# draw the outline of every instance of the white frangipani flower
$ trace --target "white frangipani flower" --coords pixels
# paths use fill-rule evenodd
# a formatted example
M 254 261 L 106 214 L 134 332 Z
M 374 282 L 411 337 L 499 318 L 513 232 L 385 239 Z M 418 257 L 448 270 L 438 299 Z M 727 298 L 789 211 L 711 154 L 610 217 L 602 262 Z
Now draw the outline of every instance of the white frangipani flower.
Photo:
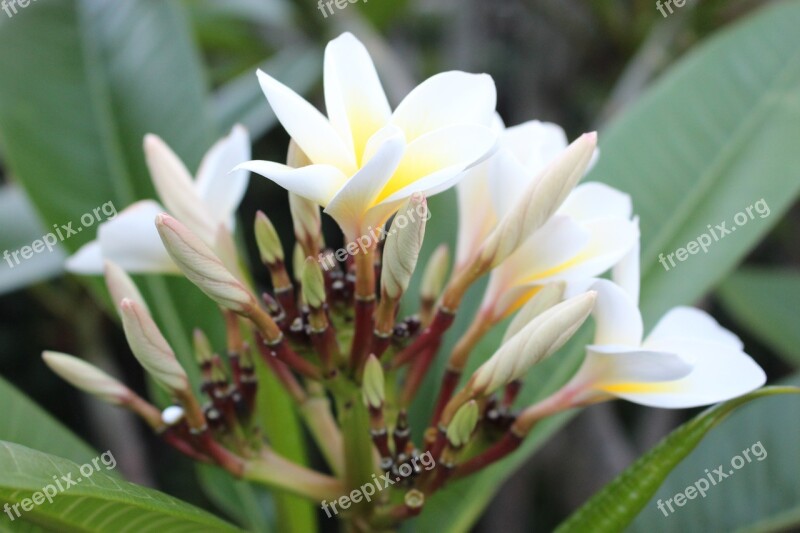
M 157 215 L 166 211 L 172 213 L 213 249 L 219 244 L 221 231 L 232 232 L 235 224 L 234 215 L 246 191 L 249 176 L 246 170 L 231 171 L 235 166 L 251 157 L 249 136 L 245 128 L 237 124 L 228 136 L 217 142 L 205 155 L 194 179 L 178 156 L 156 135 L 147 135 L 144 142 L 146 159 L 155 188 L 164 206 L 153 200 L 142 200 L 129 206 L 112 219 L 100 224 L 96 240 L 85 245 L 66 261 L 67 270 L 81 274 L 99 274 L 103 272 L 105 260 L 112 260 L 128 273 L 179 273 L 178 269 L 162 245 L 154 224 Z
M 484 157 L 494 146 L 495 136 L 490 127 L 496 103 L 496 90 L 491 76 L 453 71 L 435 75 L 416 87 L 392 112 L 373 63 L 364 45 L 350 33 L 345 33 L 329 43 L 325 51 L 324 74 L 326 117 L 293 91 L 263 72 L 258 73 L 261 86 L 278 119 L 312 164 L 299 168 L 266 161 L 251 161 L 238 167 L 258 173 L 296 194 L 318 203 L 338 222 L 349 240 L 369 228 L 384 223 L 405 199 L 417 192 L 429 196 L 453 186 L 467 167 Z
M 616 397 L 652 407 L 685 408 L 712 404 L 745 394 L 763 385 L 767 379 L 764 372 L 743 349 L 743 344 L 738 337 L 721 326 L 703 310 L 687 307 L 676 307 L 665 314 L 647 337 L 643 339 L 643 325 L 641 315 L 630 294 L 609 280 L 595 280 L 590 287 L 599 293 L 594 311 L 596 334 L 593 344 L 588 346 L 585 362 L 564 390 L 569 390 L 575 404 Z M 585 290 L 584 285 L 574 290 Z
M 533 233 L 510 257 L 493 270 L 482 304 L 484 311 L 497 319 L 506 316 L 523 304 L 545 284 L 554 281 L 574 282 L 591 278 L 604 272 L 615 265 L 637 244 L 639 236 L 638 221 L 632 218 L 632 204 L 629 196 L 604 184 L 590 182 L 577 186 L 554 215 L 538 230 Z

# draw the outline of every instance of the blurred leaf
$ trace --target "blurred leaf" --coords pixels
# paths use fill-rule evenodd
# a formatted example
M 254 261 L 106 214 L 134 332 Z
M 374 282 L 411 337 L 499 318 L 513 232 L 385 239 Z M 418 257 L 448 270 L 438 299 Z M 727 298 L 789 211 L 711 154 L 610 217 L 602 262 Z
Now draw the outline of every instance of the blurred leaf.
M 0 498 L 13 505 L 45 490 L 56 492 L 51 502 L 34 505 L 26 513 L 20 505 L 20 517 L 15 517 L 15 523 L 39 525 L 50 531 L 119 532 L 144 530 L 144 523 L 149 530 L 156 524 L 165 531 L 189 530 L 210 532 L 239 530 L 207 512 L 159 492 L 116 479 L 99 469 L 107 469 L 104 463 L 97 461 L 98 469 L 89 462 L 93 472 L 90 477 L 83 473 L 79 464 L 56 456 L 43 453 L 16 444 L 0 441 Z M 64 490 L 59 492 L 53 484 L 56 476 L 63 480 Z
M 637 460 L 616 478 L 597 493 L 586 503 L 557 528 L 558 533 L 577 532 L 589 530 L 597 532 L 616 532 L 626 528 L 647 503 L 669 474 L 702 440 L 708 432 L 738 408 L 757 398 L 773 395 L 800 394 L 800 387 L 766 387 L 744 396 L 713 406 L 679 427 L 662 440 L 658 445 Z M 787 414 L 784 410 L 773 421 L 786 425 Z M 718 529 L 720 522 L 712 521 L 713 526 Z M 730 475 L 736 473 L 731 469 Z
M 32 242 L 42 239 L 44 234 L 48 233 L 23 190 L 14 185 L 7 185 L 0 188 L 0 225 L 3 229 L 0 239 L 0 248 L 12 254 L 25 246 L 30 246 Z M 66 256 L 61 246 L 57 244 L 52 251 L 45 249 L 26 260 L 18 255 L 19 265 L 11 254 L 0 262 L 0 296 L 32 284 L 48 280 L 61 274 Z
M 240 19 L 249 22 L 272 26 L 279 26 L 291 23 L 292 11 L 292 5 L 285 0 L 226 0 L 222 2 L 215 0 L 191 0 L 186 2 L 187 7 L 198 16 L 209 18 L 217 20 L 224 17 Z
M 800 111 L 800 35 L 794 30 L 800 22 L 800 3 L 781 3 L 762 11 L 698 47 L 672 69 L 601 136 L 602 156 L 589 179 L 606 182 L 632 195 L 636 212 L 640 215 L 642 234 L 642 311 L 649 325 L 671 307 L 698 299 L 731 270 L 779 219 L 796 197 L 800 187 L 795 170 L 800 167 L 800 153 L 795 148 Z M 454 484 L 431 498 L 420 518 L 411 527 L 426 531 L 464 532 L 476 521 L 500 484 L 538 448 L 548 434 L 569 418 L 565 415 L 559 421 L 537 427 L 516 454 L 481 473 Z M 659 252 L 670 253 L 706 231 L 708 225 L 726 221 L 764 197 L 771 211 L 768 218 L 755 217 L 735 233 L 713 244 L 706 255 L 693 256 L 667 273 L 657 262 Z M 526 382 L 518 404 L 527 405 L 556 390 L 573 373 L 583 356 L 583 346 L 590 340 L 585 331 L 579 334 L 557 355 L 535 369 Z M 481 293 L 478 288 L 471 290 L 445 347 L 450 346 L 473 314 Z M 497 327 L 478 347 L 469 368 L 474 368 L 495 349 L 503 330 Z M 431 396 L 422 396 L 416 408 L 415 425 L 427 423 Z M 440 373 L 430 378 L 423 386 L 438 387 Z
M 739 271 L 723 282 L 718 289 L 718 294 L 723 305 L 741 324 L 788 361 L 796 365 L 800 364 L 800 330 L 797 326 L 797 311 L 800 307 L 800 272 L 749 268 Z
M 247 127 L 253 140 L 260 138 L 277 123 L 277 119 L 262 92 L 256 76 L 256 67 L 218 88 L 214 98 L 214 110 L 217 123 L 222 130 L 227 130 L 237 123 L 242 123 Z M 319 74 L 322 70 L 320 53 L 315 49 L 307 47 L 297 47 L 286 49 L 258 67 L 293 89 L 299 94 L 306 94 L 319 80 Z
M 787 531 L 800 528 L 800 465 L 797 454 L 800 449 L 800 426 L 796 422 L 800 417 L 800 400 L 775 397 L 764 399 L 738 411 L 724 424 L 713 430 L 685 460 L 674 469 L 633 523 L 631 531 L 642 533 L 663 530 L 666 520 L 673 531 L 701 528 L 705 530 L 734 531 Z M 730 461 L 744 450 L 759 442 L 767 454 L 762 460 L 756 461 L 735 472 L 735 481 L 727 479 L 710 488 L 702 502 L 688 503 L 666 517 L 657 507 L 657 499 L 665 500 L 684 490 L 704 475 L 706 469 L 711 470 Z M 800 374 L 782 383 L 796 386 L 800 385 Z M 776 526 L 793 516 L 794 522 L 783 522 L 782 528 L 769 526 Z
M 275 509 L 272 496 L 265 488 L 252 485 L 245 481 L 233 479 L 228 473 L 218 468 L 206 465 L 198 465 L 197 471 L 202 485 L 210 499 L 221 509 L 247 526 L 249 530 L 266 533 L 272 530 Z
M 0 405 L 14 407 L 6 410 L 4 416 L 0 417 L 0 440 L 15 443 L 47 453 L 57 454 L 70 460 L 82 463 L 97 456 L 96 452 L 68 429 L 50 415 L 24 394 L 0 376 Z

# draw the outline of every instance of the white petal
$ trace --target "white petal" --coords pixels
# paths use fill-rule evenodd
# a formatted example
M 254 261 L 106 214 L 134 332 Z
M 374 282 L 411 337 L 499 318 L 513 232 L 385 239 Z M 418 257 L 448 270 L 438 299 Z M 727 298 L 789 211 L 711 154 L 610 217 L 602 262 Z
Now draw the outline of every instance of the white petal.
M 494 82 L 491 77 L 485 74 L 473 74 L 457 71 L 449 71 L 432 76 L 411 91 L 399 105 L 392 116 L 392 122 L 404 130 L 408 143 L 419 137 L 437 129 L 458 124 L 479 124 L 489 127 L 493 121 L 496 102 L 496 90 Z
M 258 174 L 274 182 L 289 191 L 316 202 L 322 206 L 326 206 L 347 181 L 346 177 L 338 168 L 328 165 L 311 165 L 295 169 L 286 165 L 267 161 L 260 161 L 254 160 L 237 165 L 236 170 L 244 169 Z
M 98 238 L 104 258 L 116 263 L 128 273 L 175 273 L 180 272 L 172 261 L 162 243 L 155 226 L 155 217 L 165 210 L 154 201 L 142 201 L 134 204 L 119 213 L 117 217 L 100 225 L 98 232 Z
M 326 207 L 325 212 L 334 218 L 341 227 L 349 239 L 357 237 L 352 231 L 364 231 L 359 226 L 366 212 L 374 203 L 381 190 L 394 174 L 403 156 L 406 147 L 401 131 L 392 125 L 378 132 L 374 140 L 370 141 L 370 158 L 362 168 L 351 178 L 344 185 Z M 379 147 L 373 149 L 372 145 L 378 143 Z
M 693 371 L 687 376 L 674 382 L 664 383 L 665 387 L 656 387 L 650 392 L 644 391 L 616 393 L 616 395 L 627 400 L 649 406 L 668 408 L 687 408 L 713 404 L 743 395 L 760 387 L 766 382 L 766 375 L 756 362 L 744 352 L 729 345 L 693 340 L 683 340 L 666 343 L 655 343 L 653 347 L 672 350 L 695 361 Z
M 626 346 L 605 346 L 589 345 L 587 349 L 586 359 L 572 382 L 590 385 L 593 389 L 618 396 L 637 390 L 656 390 L 667 387 L 666 383 L 670 383 L 688 376 L 693 370 L 693 365 L 677 354 L 665 351 L 637 349 Z
M 674 340 L 685 339 L 714 342 L 722 344 L 739 350 L 743 349 L 743 343 L 735 334 L 724 328 L 712 317 L 704 311 L 690 307 L 676 307 L 666 313 L 659 321 L 643 344 L 647 346 Z
M 93 240 L 83 246 L 66 260 L 65 267 L 67 271 L 77 274 L 88 275 L 98 275 L 103 273 L 104 267 L 104 257 L 98 240 Z
M 212 240 L 217 227 L 210 218 L 196 189 L 191 175 L 182 161 L 166 143 L 159 137 L 152 134 L 145 135 L 144 147 L 147 163 L 153 183 L 162 202 L 171 213 L 189 227 L 196 233 L 206 240 Z
M 588 182 L 576 186 L 559 209 L 559 213 L 567 214 L 583 221 L 599 218 L 614 217 L 630 219 L 633 211 L 631 196 L 602 183 Z
M 462 266 L 476 253 L 479 246 L 495 226 L 498 220 L 492 202 L 486 200 L 491 196 L 489 185 L 488 162 L 485 162 L 468 170 L 456 187 L 458 204 L 458 235 L 456 253 L 456 265 Z
M 490 198 L 497 213 L 507 213 L 514 205 L 517 199 L 524 193 L 530 182 L 539 177 L 539 173 L 528 173 L 525 168 L 511 151 L 501 146 L 497 151 L 488 161 L 489 186 L 491 191 Z
M 251 153 L 249 136 L 246 129 L 240 125 L 235 125 L 229 135 L 217 142 L 205 155 L 199 167 L 195 183 L 196 190 L 205 203 L 207 211 L 214 219 L 217 224 L 225 224 L 232 230 L 233 216 L 243 198 L 247 188 L 250 173 L 244 169 L 232 172 L 233 167 L 251 159 Z
M 531 175 L 537 175 L 565 149 L 569 143 L 563 128 L 556 124 L 537 121 L 529 121 L 518 125 L 507 128 L 500 141 L 501 145 L 511 151 L 515 157 Z
M 326 109 L 330 121 L 350 150 L 354 152 L 357 165 L 363 164 L 362 158 L 367 142 L 373 134 L 386 125 L 391 116 L 391 110 L 373 63 L 368 52 L 362 43 L 350 33 L 345 33 L 328 43 L 325 51 L 324 70 L 324 82 Z
M 355 156 L 324 115 L 293 91 L 259 69 L 258 78 L 262 89 L 278 119 L 292 138 L 313 163 L 321 165 L 333 165 L 348 176 L 356 171 Z
M 407 198 L 418 192 L 428 197 L 454 185 L 463 175 L 463 171 L 495 146 L 496 137 L 490 128 L 477 125 L 460 125 L 440 129 L 422 136 L 409 143 L 401 162 L 391 179 L 382 190 L 375 203 L 390 202 Z
M 640 284 L 640 238 L 637 238 L 628 253 L 613 267 L 612 274 L 612 280 L 624 290 L 625 290 L 633 302 L 638 306 L 639 302 Z M 636 216 L 633 221 L 638 230 L 639 220 Z
M 643 323 L 640 311 L 637 306 L 623 289 L 608 280 L 600 279 L 591 284 L 589 288 L 596 291 L 598 295 L 593 314 L 596 326 L 594 342 L 595 345 L 624 345 L 638 347 L 641 343 L 643 335 Z

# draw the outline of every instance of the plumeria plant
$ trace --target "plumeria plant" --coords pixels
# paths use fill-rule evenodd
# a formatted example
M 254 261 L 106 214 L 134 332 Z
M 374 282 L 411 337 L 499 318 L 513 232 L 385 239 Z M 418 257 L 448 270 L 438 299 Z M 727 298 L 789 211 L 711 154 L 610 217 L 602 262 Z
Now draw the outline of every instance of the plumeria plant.
M 652 407 L 679 408 L 710 405 L 744 395 L 764 385 L 765 373 L 745 352 L 741 341 L 702 310 L 680 306 L 668 312 L 646 336 L 639 308 L 639 231 L 630 196 L 609 186 L 581 180 L 598 156 L 596 133 L 585 133 L 571 143 L 558 125 L 534 121 L 506 128 L 496 112 L 495 86 L 490 76 L 453 71 L 434 75 L 415 88 L 392 111 L 367 49 L 349 32 L 328 43 L 324 60 L 325 115 L 269 74 L 257 72 L 268 103 L 291 138 L 286 163 L 251 160 L 249 136 L 241 125 L 209 149 L 194 177 L 166 143 L 153 134 L 144 138 L 144 153 L 159 199 L 135 203 L 99 228 L 97 238 L 68 259 L 69 270 L 81 274 L 103 273 L 134 357 L 174 403 L 163 410 L 106 373 L 77 358 L 49 351 L 43 355 L 48 367 L 78 388 L 139 415 L 165 442 L 192 459 L 220 467 L 234 476 L 331 506 L 350 531 L 392 530 L 425 510 L 430 497 L 454 481 L 472 475 L 510 456 L 540 421 L 571 409 L 618 398 Z M 158 273 L 183 275 L 217 305 L 228 336 L 225 346 L 213 346 L 202 329 L 195 330 L 194 354 L 203 382 L 192 383 L 129 274 Z M 326 463 L 317 470 L 294 462 L 275 451 L 259 426 L 257 397 L 261 363 L 288 393 Z M 296 242 L 281 242 L 268 214 L 258 212 L 253 225 L 263 268 L 250 272 L 234 238 L 234 217 L 252 171 L 288 189 Z M 533 405 L 519 405 L 518 396 L 528 377 L 570 340 L 587 320 L 594 323 L 594 337 L 577 372 L 560 389 Z M 452 267 L 447 246 L 442 244 L 425 264 L 417 265 L 428 222 L 448 214 L 428 211 L 427 198 L 453 186 L 458 195 L 458 239 Z M 437 356 L 447 362 L 427 426 L 411 426 L 408 412 Z M 440 349 L 468 290 L 484 277 L 489 279 L 479 309 L 450 354 Z M 320 210 L 337 222 L 348 252 L 342 262 L 320 262 L 319 257 L 340 257 L 323 242 Z M 477 353 L 478 342 L 491 330 L 505 325 L 505 336 L 494 354 Z M 386 486 L 369 499 L 356 496 L 382 477 Z M 398 313 L 401 300 L 417 302 L 417 311 L 407 316 Z M 419 294 L 407 293 L 415 272 L 422 280 Z M 386 240 L 359 239 L 384 227 Z M 465 373 L 470 359 L 484 361 L 473 373 Z M 421 469 L 420 458 L 433 459 L 435 467 Z

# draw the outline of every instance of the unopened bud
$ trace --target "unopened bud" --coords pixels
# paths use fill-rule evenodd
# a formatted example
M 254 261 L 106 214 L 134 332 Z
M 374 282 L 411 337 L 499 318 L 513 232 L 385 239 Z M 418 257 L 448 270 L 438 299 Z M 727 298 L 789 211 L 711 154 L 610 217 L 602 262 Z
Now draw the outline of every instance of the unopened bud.
M 427 208 L 425 196 L 414 194 L 400 209 L 395 217 L 385 244 L 382 260 L 383 264 L 381 282 L 383 292 L 393 299 L 399 299 L 405 291 L 414 272 L 424 237 L 427 217 L 419 214 L 422 210 L 424 215 Z
M 130 347 L 134 355 L 147 372 L 162 386 L 171 391 L 183 391 L 188 390 L 189 384 L 188 378 L 184 370 L 178 362 L 173 351 L 153 320 L 151 316 L 137 303 L 128 299 L 124 299 L 121 304 L 122 319 L 124 331 Z
M 156 217 L 157 229 L 168 252 L 185 276 L 210 298 L 224 308 L 241 313 L 257 305 L 254 297 L 250 292 L 224 265 L 205 243 L 177 220 L 166 214 L 161 214 Z
M 214 353 L 210 342 L 204 332 L 200 329 L 196 328 L 193 333 L 193 340 L 195 357 L 199 365 L 203 366 L 212 362 Z
M 507 341 L 520 331 L 536 317 L 548 309 L 559 303 L 563 298 L 566 287 L 566 283 L 562 281 L 558 281 L 549 283 L 543 287 L 532 297 L 528 301 L 519 311 L 509 325 L 502 340 L 501 345 Z
M 500 221 L 482 248 L 481 260 L 492 267 L 496 266 L 509 256 L 534 232 L 542 226 L 557 210 L 586 171 L 596 148 L 597 138 L 596 133 L 587 133 L 578 138 L 538 175 L 519 197 L 511 209 Z
M 560 303 L 539 315 L 497 350 L 473 375 L 467 386 L 472 392 L 473 396 L 490 394 L 515 380 L 523 378 L 530 368 L 544 360 L 564 345 L 573 335 L 591 313 L 596 297 L 596 291 L 590 291 Z
M 119 405 L 132 395 L 128 388 L 117 380 L 89 363 L 75 357 L 61 353 L 46 351 L 42 354 L 43 359 L 50 369 L 70 384 L 109 403 Z
M 449 263 L 449 250 L 447 245 L 440 244 L 429 259 L 424 271 L 420 291 L 422 299 L 427 300 L 436 300 L 442 292 L 448 271 Z
M 374 354 L 371 354 L 367 360 L 364 369 L 362 385 L 363 398 L 366 405 L 375 409 L 379 409 L 383 405 L 385 397 L 384 385 L 385 386 L 383 369 L 381 363 Z
M 107 260 L 105 263 L 104 272 L 106 284 L 110 294 L 114 307 L 117 308 L 122 300 L 126 298 L 133 300 L 140 304 L 144 309 L 148 309 L 147 305 L 139 290 L 131 278 L 118 264 Z
M 476 400 L 471 400 L 459 408 L 452 420 L 447 427 L 446 435 L 450 445 L 455 448 L 459 448 L 466 444 L 470 439 L 477 425 L 479 414 L 479 410 Z
M 284 254 L 282 245 L 276 229 L 268 217 L 262 211 L 258 211 L 256 215 L 254 227 L 257 246 L 260 254 L 261 261 L 267 265 L 271 265 L 284 260 Z
M 295 280 L 300 281 L 302 280 L 302 274 L 303 268 L 306 258 L 302 246 L 296 242 L 293 251 L 293 262 L 292 269 Z
M 302 279 L 302 294 L 305 302 L 311 309 L 318 309 L 322 307 L 326 300 L 325 283 L 321 267 L 314 259 L 308 258 L 303 262 Z

